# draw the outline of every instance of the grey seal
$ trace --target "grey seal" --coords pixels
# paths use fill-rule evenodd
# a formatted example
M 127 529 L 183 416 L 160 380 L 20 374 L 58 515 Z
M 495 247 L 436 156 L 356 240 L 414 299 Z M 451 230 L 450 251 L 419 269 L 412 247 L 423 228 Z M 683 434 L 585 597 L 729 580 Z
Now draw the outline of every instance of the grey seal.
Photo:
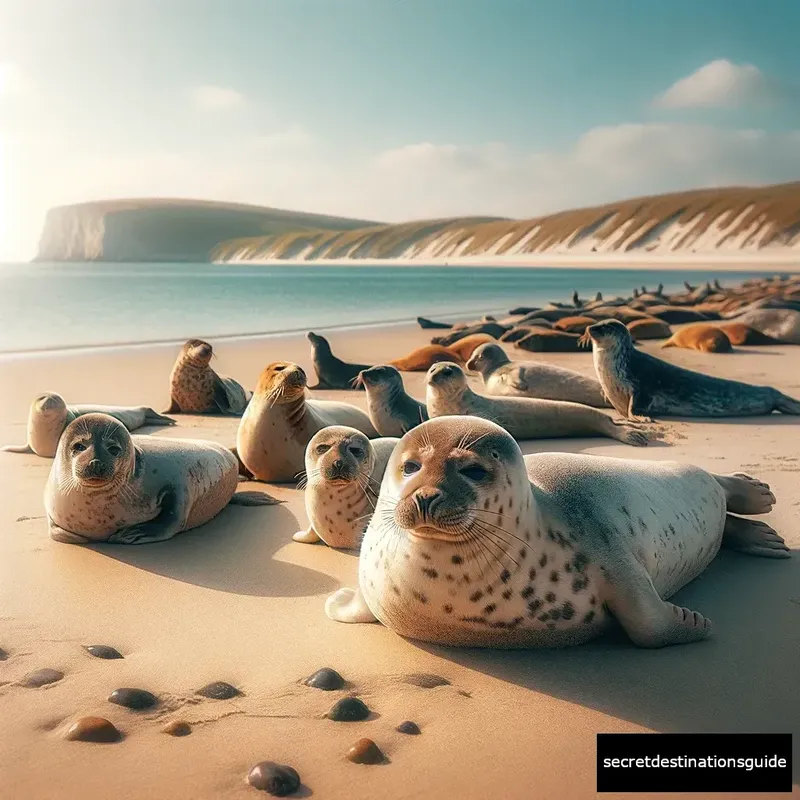
M 406 393 L 401 373 L 394 367 L 389 365 L 379 365 L 363 371 L 359 375 L 359 382 L 366 389 L 368 414 L 373 425 L 381 436 L 399 437 L 429 418 L 425 405 Z

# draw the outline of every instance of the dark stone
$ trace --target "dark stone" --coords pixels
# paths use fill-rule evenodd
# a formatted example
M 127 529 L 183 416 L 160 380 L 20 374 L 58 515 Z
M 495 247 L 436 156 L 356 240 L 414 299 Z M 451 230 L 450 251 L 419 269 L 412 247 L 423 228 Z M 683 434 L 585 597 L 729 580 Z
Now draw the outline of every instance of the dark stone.
M 318 670 L 303 681 L 305 685 L 326 691 L 336 690 L 340 689 L 345 685 L 345 681 L 337 671 L 331 668 L 326 667 Z
M 83 648 L 93 656 L 102 659 L 122 659 L 123 657 L 115 648 L 104 645 L 90 645 Z
M 0 648 L 0 661 L 4 661 L 8 659 L 9 656 L 7 652 L 2 648 Z
M 368 718 L 370 711 L 368 707 L 359 699 L 355 697 L 346 697 L 341 699 L 331 708 L 327 714 L 328 718 L 335 721 L 343 721 L 347 722 L 364 720 Z
M 397 731 L 405 734 L 412 735 L 419 735 L 421 731 L 418 725 L 412 721 L 403 721 L 396 729 Z
M 413 673 L 405 676 L 404 681 L 407 683 L 428 689 L 446 685 L 450 685 L 450 681 L 438 675 L 423 673 Z
M 135 710 L 143 710 L 154 706 L 158 703 L 158 699 L 151 693 L 141 689 L 131 688 L 121 688 L 112 692 L 108 699 L 109 702 Z
M 172 736 L 179 737 L 191 734 L 192 730 L 191 726 L 186 721 L 176 720 L 169 723 L 162 728 L 162 732 L 166 733 Z
M 64 736 L 65 740 L 101 743 L 110 743 L 118 741 L 121 737 L 120 731 L 108 720 L 104 718 L 90 716 L 81 718 L 70 727 Z
M 385 756 L 375 743 L 375 742 L 367 738 L 362 738 L 349 748 L 346 756 L 349 760 L 355 763 L 366 764 L 377 764 L 385 761 Z
M 219 681 L 210 683 L 196 691 L 196 694 L 212 699 L 219 700 L 229 699 L 242 694 L 239 690 L 225 682 Z
M 248 776 L 248 782 L 255 788 L 269 793 L 275 796 L 286 796 L 295 792 L 300 786 L 300 778 L 296 770 L 286 765 L 281 765 L 271 761 L 264 761 L 254 766 Z
M 19 681 L 19 685 L 28 688 L 38 688 L 59 681 L 64 677 L 64 673 L 48 668 L 44 668 L 27 674 Z

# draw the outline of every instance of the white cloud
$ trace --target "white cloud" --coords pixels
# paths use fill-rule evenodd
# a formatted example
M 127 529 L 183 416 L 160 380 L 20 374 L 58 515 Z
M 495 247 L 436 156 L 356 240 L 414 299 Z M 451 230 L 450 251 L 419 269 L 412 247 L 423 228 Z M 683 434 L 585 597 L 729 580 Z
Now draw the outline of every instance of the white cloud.
M 0 64 L 0 97 L 20 94 L 24 91 L 25 85 L 25 81 L 22 71 L 18 65 L 13 63 L 6 62 Z
M 228 88 L 211 85 L 201 85 L 192 90 L 191 97 L 193 104 L 198 108 L 204 110 L 219 110 L 236 108 L 244 105 L 245 101 L 245 97 L 238 91 Z
M 778 81 L 765 74 L 753 64 L 735 64 L 725 59 L 717 59 L 701 67 L 690 75 L 679 80 L 654 99 L 653 105 L 664 109 L 713 108 L 731 109 L 772 105 L 783 98 L 784 92 Z

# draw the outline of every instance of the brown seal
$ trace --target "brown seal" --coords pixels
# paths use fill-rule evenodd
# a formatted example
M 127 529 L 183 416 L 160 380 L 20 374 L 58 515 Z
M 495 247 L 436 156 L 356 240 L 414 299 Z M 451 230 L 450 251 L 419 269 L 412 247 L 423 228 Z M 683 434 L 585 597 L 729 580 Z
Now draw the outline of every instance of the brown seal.
M 582 334 L 587 326 L 597 321 L 594 318 L 586 316 L 570 316 L 557 321 L 553 325 L 553 329 L 570 333 L 575 333 Z
M 435 344 L 426 345 L 418 348 L 404 357 L 387 362 L 391 366 L 401 371 L 411 372 L 418 371 L 426 371 L 435 363 L 446 361 L 458 363 L 462 365 L 470 358 L 475 349 L 484 344 L 496 340 L 487 334 L 473 334 L 462 339 L 447 347 Z
M 533 331 L 515 343 L 516 347 L 531 352 L 579 352 L 580 335 L 545 329 L 541 328 Z
M 671 329 L 668 324 L 656 318 L 635 320 L 626 325 L 635 340 L 652 339 L 662 339 L 670 337 L 672 333 Z
M 732 351 L 732 345 L 726 334 L 716 326 L 706 323 L 695 323 L 676 331 L 669 340 L 662 344 L 662 348 L 675 347 L 713 353 L 727 353 Z

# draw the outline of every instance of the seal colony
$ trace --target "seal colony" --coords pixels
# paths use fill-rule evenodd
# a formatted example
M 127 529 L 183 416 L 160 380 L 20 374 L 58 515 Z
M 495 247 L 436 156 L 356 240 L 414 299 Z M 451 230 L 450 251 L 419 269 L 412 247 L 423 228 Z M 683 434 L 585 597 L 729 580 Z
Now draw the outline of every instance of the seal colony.
M 402 438 L 389 460 L 376 509 L 365 534 L 359 560 L 358 589 L 341 589 L 326 600 L 326 614 L 335 621 L 351 623 L 380 622 L 399 635 L 435 644 L 502 648 L 555 647 L 581 644 L 603 633 L 613 614 L 634 644 L 647 649 L 696 642 L 709 637 L 712 623 L 700 613 L 665 601 L 703 572 L 723 545 L 756 556 L 788 558 L 786 543 L 769 526 L 731 515 L 767 513 L 775 500 L 767 486 L 747 476 L 717 476 L 690 465 L 558 453 L 523 456 L 516 441 L 502 428 L 491 421 L 460 417 L 442 417 L 425 422 Z

